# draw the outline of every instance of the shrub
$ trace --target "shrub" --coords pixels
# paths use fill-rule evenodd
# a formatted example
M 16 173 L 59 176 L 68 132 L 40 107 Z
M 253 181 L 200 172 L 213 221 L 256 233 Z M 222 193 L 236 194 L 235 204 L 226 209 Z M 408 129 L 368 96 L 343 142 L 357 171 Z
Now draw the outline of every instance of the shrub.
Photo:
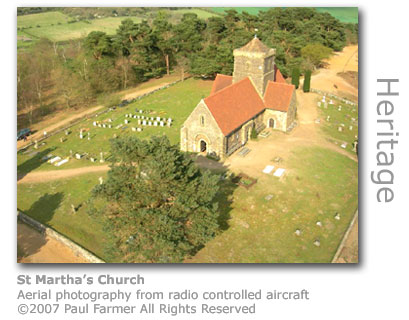
M 253 140 L 257 139 L 258 134 L 256 129 L 255 128 L 254 126 L 251 131 L 250 138 Z
M 296 88 L 297 90 L 299 86 L 299 81 L 300 73 L 299 68 L 294 68 L 292 72 L 292 78 L 291 82 Z
M 303 91 L 306 92 L 310 92 L 311 73 L 310 69 L 309 71 L 308 69 L 305 73 L 304 81 L 303 86 Z

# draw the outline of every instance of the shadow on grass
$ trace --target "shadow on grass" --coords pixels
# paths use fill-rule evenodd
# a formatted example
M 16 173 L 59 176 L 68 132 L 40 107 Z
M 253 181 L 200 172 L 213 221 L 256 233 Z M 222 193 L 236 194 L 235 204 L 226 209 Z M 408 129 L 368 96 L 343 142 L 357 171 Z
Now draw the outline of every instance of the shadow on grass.
M 60 205 L 65 195 L 61 192 L 58 192 L 54 194 L 50 194 L 46 193 L 35 202 L 34 202 L 30 208 L 23 213 L 25 213 L 36 220 L 37 220 L 44 224 L 49 224 L 53 217 L 56 210 Z
M 39 167 L 45 161 L 44 157 L 45 157 L 51 152 L 56 149 L 54 148 L 48 148 L 38 152 L 33 149 L 30 152 L 26 151 L 30 154 L 31 153 L 34 155 L 29 159 L 17 166 L 17 181 L 21 180 L 25 175 Z
M 39 252 L 42 247 L 47 243 L 46 236 L 43 232 L 38 231 L 25 223 L 19 222 L 17 226 L 17 261 L 24 263 L 25 258 Z M 52 219 L 56 210 L 60 205 L 63 199 L 64 194 L 60 192 L 53 194 L 45 194 L 40 198 L 27 210 L 24 213 L 42 223 L 47 225 Z M 35 262 L 33 261 L 25 261 L 28 262 Z
M 220 175 L 221 179 L 220 178 L 219 185 L 220 189 L 216 196 L 215 200 L 218 204 L 219 209 L 219 213 L 218 222 L 220 231 L 226 231 L 229 227 L 230 213 L 232 209 L 232 198 L 234 191 L 238 186 L 235 180 L 234 174 L 227 178 L 228 168 L 222 162 L 218 161 L 199 155 L 195 160 L 199 167 L 207 169 L 216 174 Z

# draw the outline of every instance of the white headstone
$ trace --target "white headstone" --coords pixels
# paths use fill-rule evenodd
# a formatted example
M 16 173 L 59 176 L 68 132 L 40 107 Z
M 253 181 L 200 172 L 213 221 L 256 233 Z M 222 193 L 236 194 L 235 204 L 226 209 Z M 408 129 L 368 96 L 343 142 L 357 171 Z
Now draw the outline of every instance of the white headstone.
M 137 132 L 141 132 L 142 130 L 143 129 L 138 127 L 137 130 Z
M 319 247 L 320 245 L 320 241 L 319 240 L 315 240 L 314 243 L 315 246 Z
M 162 121 L 160 121 L 160 126 L 163 127 L 164 126 L 164 122 Z
M 101 177 L 99 177 L 99 181 L 100 185 L 103 184 L 103 178 Z
M 132 127 L 132 131 L 135 132 L 136 130 L 136 128 L 134 127 Z
M 158 125 L 157 121 L 155 121 L 153 122 L 154 126 L 157 126 Z
M 152 126 L 152 122 L 150 120 L 148 123 L 148 126 Z
M 300 236 L 301 232 L 300 229 L 296 229 L 295 234 L 298 236 Z
M 146 120 L 143 120 L 142 123 L 142 125 L 146 126 L 147 124 Z
M 317 226 L 322 227 L 322 225 L 321 221 L 317 221 L 316 224 Z
M 158 122 L 162 119 L 160 117 L 156 117 L 156 119 Z

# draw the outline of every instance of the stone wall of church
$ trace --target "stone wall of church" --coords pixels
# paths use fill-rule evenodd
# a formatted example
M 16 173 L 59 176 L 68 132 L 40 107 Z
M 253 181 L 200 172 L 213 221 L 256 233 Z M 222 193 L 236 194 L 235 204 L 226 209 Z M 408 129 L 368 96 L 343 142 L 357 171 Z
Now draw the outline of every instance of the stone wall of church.
M 287 128 L 287 113 L 270 109 L 266 109 L 264 113 L 264 122 L 267 128 L 268 126 L 269 128 L 269 120 L 272 119 L 274 120 L 274 129 L 286 132 Z
M 185 122 L 181 130 L 180 146 L 182 151 L 193 152 L 200 152 L 200 141 L 202 140 L 206 142 L 207 146 L 207 153 L 214 153 L 220 156 L 224 152 L 223 143 L 224 137 L 221 131 L 217 125 L 214 119 L 203 100 L 202 99 L 192 112 Z
M 287 129 L 296 119 L 297 105 L 296 96 L 296 92 L 294 91 L 287 114 Z

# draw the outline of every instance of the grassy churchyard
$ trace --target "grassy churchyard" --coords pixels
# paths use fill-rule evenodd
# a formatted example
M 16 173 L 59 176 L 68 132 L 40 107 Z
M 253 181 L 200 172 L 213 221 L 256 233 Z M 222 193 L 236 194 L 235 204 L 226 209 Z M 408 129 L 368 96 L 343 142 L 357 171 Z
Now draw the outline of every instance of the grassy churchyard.
M 317 101 L 317 106 L 320 110 L 321 120 L 320 118 L 321 127 L 325 134 L 328 140 L 351 153 L 356 154 L 353 150 L 353 142 L 358 138 L 358 107 L 354 105 L 343 103 L 336 99 L 331 99 L 327 97 L 324 103 L 321 99 Z
M 45 140 L 44 144 L 38 143 L 38 150 L 33 146 L 19 152 L 17 158 L 18 174 L 25 174 L 32 171 L 59 170 L 95 165 L 99 165 L 100 153 L 103 152 L 104 160 L 109 159 L 109 140 L 115 136 L 128 135 L 136 135 L 143 139 L 155 135 L 166 134 L 172 143 L 179 143 L 180 128 L 187 117 L 200 100 L 209 94 L 213 82 L 192 79 L 188 79 L 166 89 L 157 91 L 124 107 L 120 107 L 96 117 L 92 117 L 70 128 L 67 136 L 64 131 Z M 71 155 L 71 149 L 74 157 L 66 163 L 58 167 L 46 161 L 45 157 L 57 156 L 63 159 Z M 165 123 L 164 127 L 154 125 L 154 119 L 158 117 L 173 120 L 169 128 Z M 152 122 L 152 126 L 137 124 L 139 119 L 125 117 L 130 114 L 146 118 Z M 106 126 L 106 128 L 94 126 L 94 121 Z M 83 139 L 80 139 L 80 129 L 84 129 Z M 77 153 L 83 156 L 80 160 L 74 158 Z M 141 128 L 142 132 L 133 131 L 132 128 Z M 96 162 L 91 162 L 90 157 L 97 158 Z M 136 109 L 145 111 L 139 114 Z M 109 124 L 113 128 L 108 128 Z M 129 123 L 125 124 L 126 119 Z
M 358 163 L 335 151 L 319 147 L 300 146 L 293 149 L 285 164 L 288 174 L 280 179 L 271 175 L 265 175 L 249 188 L 239 186 L 229 179 L 222 180 L 219 199 L 221 229 L 219 235 L 187 262 L 330 262 L 357 207 L 358 201 Z M 102 150 L 109 158 L 109 140 L 115 135 L 136 135 L 144 139 L 155 134 L 166 134 L 173 143 L 178 143 L 180 127 L 198 101 L 210 92 L 211 81 L 188 79 L 166 89 L 155 92 L 127 106 L 87 120 L 73 127 L 70 134 L 61 133 L 45 140 L 46 144 L 36 149 L 31 147 L 23 153 L 18 154 L 18 173 L 26 174 L 32 171 L 62 170 L 72 168 L 100 165 L 99 161 L 93 163 L 84 156 L 81 160 L 73 159 L 58 168 L 40 159 L 49 153 L 65 158 L 71 152 L 98 156 Z M 91 190 L 106 173 L 89 173 L 84 175 L 37 183 L 17 183 L 18 208 L 30 216 L 51 227 L 103 258 L 104 235 L 100 223 L 87 215 L 87 201 Z M 356 108 L 342 104 L 342 109 L 338 111 L 339 102 L 335 101 L 335 105 L 321 106 L 321 132 L 329 141 L 350 141 L 357 133 L 357 125 L 340 132 L 336 129 L 340 123 L 348 124 L 352 117 L 356 117 Z M 137 114 L 135 108 L 151 111 L 149 117 L 173 118 L 172 127 L 137 126 L 137 119 L 124 117 L 128 113 Z M 103 122 L 109 118 L 113 119 L 111 129 L 92 126 L 94 121 Z M 91 140 L 79 138 L 79 128 L 89 128 Z M 131 131 L 133 126 L 142 127 L 142 132 Z M 131 120 L 128 125 L 123 124 L 125 119 Z M 330 114 L 330 123 L 324 120 Z M 72 204 L 78 209 L 72 213 Z M 313 245 L 316 240 L 320 242 L 319 246 Z M 66 139 L 62 144 L 60 138 Z M 114 128 L 119 125 L 123 125 L 118 129 Z

